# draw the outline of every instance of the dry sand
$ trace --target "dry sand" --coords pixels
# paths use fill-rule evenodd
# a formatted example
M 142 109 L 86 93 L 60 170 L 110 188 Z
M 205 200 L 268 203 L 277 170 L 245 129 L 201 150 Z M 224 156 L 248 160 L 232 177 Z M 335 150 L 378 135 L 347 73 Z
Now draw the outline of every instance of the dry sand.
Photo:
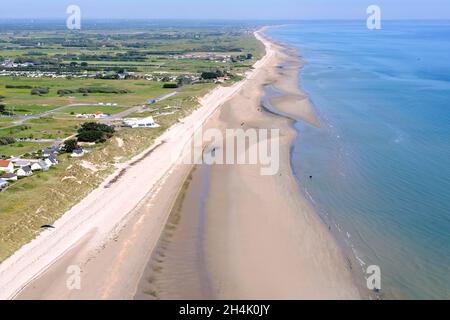
M 141 161 L 124 165 L 102 185 L 55 223 L 56 229 L 47 231 L 0 265 L 0 298 L 41 299 L 133 299 L 146 282 L 152 282 L 158 274 L 166 288 L 165 292 L 143 292 L 142 297 L 258 299 L 341 299 L 356 299 L 360 297 L 340 250 L 326 228 L 301 194 L 289 166 L 289 147 L 295 134 L 290 120 L 262 111 L 259 102 L 263 94 L 262 85 L 271 83 L 286 93 L 292 104 L 279 99 L 271 102 L 277 107 L 318 126 L 311 106 L 297 87 L 295 80 L 300 62 L 279 47 L 257 34 L 266 45 L 267 55 L 256 64 L 253 72 L 243 81 L 230 88 L 219 88 L 203 99 L 201 108 L 163 135 L 153 147 L 153 152 L 143 152 Z M 204 123 L 214 114 L 207 126 L 225 129 L 238 127 L 281 128 L 281 170 L 279 175 L 269 177 L 260 175 L 259 166 L 209 166 L 206 175 L 201 169 L 191 177 L 192 185 L 186 187 L 184 183 L 193 166 L 176 164 L 175 159 L 182 155 L 191 140 L 193 127 Z M 81 290 L 69 290 L 65 284 L 69 276 L 66 272 L 70 265 L 81 266 Z M 176 273 L 183 270 L 184 288 L 177 288 L 172 281 L 161 276 L 161 265 Z M 180 213 L 179 222 L 166 224 L 171 211 Z M 162 250 L 157 258 L 160 267 L 150 264 L 160 249 L 168 250 L 169 257 Z M 287 68 L 279 68 L 281 62 L 291 62 Z M 196 255 L 178 255 L 186 249 Z M 206 197 L 199 208 L 199 203 L 191 200 Z M 290 105 L 303 110 L 291 110 Z M 195 292 L 199 295 L 192 296 L 188 293 Z M 206 188 L 209 192 L 197 192 Z M 221 106 L 220 112 L 214 113 Z

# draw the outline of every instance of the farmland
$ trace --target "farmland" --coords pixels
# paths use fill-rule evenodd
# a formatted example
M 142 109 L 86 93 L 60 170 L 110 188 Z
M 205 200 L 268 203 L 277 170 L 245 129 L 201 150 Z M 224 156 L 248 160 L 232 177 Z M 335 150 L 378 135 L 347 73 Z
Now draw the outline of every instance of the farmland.
M 263 54 L 263 47 L 251 34 L 252 26 L 215 25 L 211 26 L 158 26 L 154 24 L 128 23 L 110 25 L 106 23 L 86 24 L 82 31 L 72 32 L 55 23 L 43 23 L 39 25 L 0 25 L 0 137 L 17 140 L 13 143 L 0 146 L 0 157 L 4 159 L 28 155 L 75 136 L 81 125 L 86 122 L 101 121 L 97 119 L 84 119 L 78 115 L 100 113 L 113 117 L 128 111 L 127 117 L 141 118 L 152 116 L 160 126 L 152 129 L 129 129 L 120 127 L 120 119 L 114 118 L 115 132 L 111 139 L 91 146 L 92 152 L 79 159 L 63 153 L 58 156 L 59 164 L 46 171 L 40 171 L 14 182 L 0 194 L 0 262 L 40 233 L 42 224 L 51 224 L 67 210 L 99 185 L 116 166 L 149 147 L 159 135 L 198 107 L 199 98 L 218 85 L 229 85 L 240 79 Z M 162 100 L 156 99 L 172 92 L 177 93 Z

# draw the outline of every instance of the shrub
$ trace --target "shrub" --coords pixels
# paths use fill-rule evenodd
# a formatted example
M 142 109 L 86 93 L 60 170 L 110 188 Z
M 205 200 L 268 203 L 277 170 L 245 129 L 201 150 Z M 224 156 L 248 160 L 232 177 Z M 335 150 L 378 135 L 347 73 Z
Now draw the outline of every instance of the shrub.
M 77 135 L 78 141 L 85 142 L 95 142 L 105 140 L 104 137 L 104 133 L 100 131 L 90 130 L 86 130 L 88 131 L 83 131 L 81 132 Z
M 177 88 L 179 87 L 178 83 L 174 82 L 167 82 L 169 83 L 165 83 L 163 86 L 163 88 Z
M 105 133 L 112 134 L 115 132 L 114 127 L 99 123 L 91 122 L 85 122 L 87 123 L 83 123 L 78 130 L 79 133 L 83 131 L 90 131 L 90 130 L 103 132 Z
M 15 139 L 11 137 L 6 137 L 6 136 L 4 137 L 0 137 L 0 145 L 7 145 L 15 143 L 16 140 Z
M 113 127 L 103 124 L 93 122 L 89 122 L 81 125 L 81 126 L 78 130 L 78 136 L 77 134 L 78 141 L 85 142 L 105 142 L 108 138 L 112 137 L 115 131 Z
M 224 72 L 220 70 L 216 70 L 216 71 L 203 72 L 201 75 L 201 78 L 207 80 L 209 80 L 216 79 L 216 78 L 224 76 Z
M 57 91 L 57 94 L 61 96 L 68 94 L 72 94 L 79 93 L 86 95 L 90 93 L 95 93 L 116 94 L 124 94 L 131 93 L 131 91 L 122 89 L 117 89 L 110 87 L 91 87 L 89 88 L 68 89 L 61 89 Z
M 5 85 L 5 88 L 9 88 L 22 89 L 32 89 L 32 86 L 26 85 Z
M 76 149 L 78 149 L 78 144 L 76 140 L 74 139 L 68 139 L 70 140 L 66 140 L 64 144 L 64 150 L 69 153 L 71 153 Z
M 48 94 L 49 92 L 49 88 L 44 88 L 36 87 L 31 90 L 31 95 L 37 95 Z

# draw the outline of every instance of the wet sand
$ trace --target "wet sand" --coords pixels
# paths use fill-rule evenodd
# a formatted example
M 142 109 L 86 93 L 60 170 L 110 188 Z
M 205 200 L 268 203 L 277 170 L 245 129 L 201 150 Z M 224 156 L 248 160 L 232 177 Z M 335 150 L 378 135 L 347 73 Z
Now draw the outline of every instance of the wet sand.
M 218 165 L 198 167 L 185 184 L 170 217 L 177 221 L 168 225 L 148 264 L 145 275 L 141 280 L 136 298 L 145 299 L 361 299 L 360 293 L 355 284 L 349 267 L 341 251 L 326 227 L 301 193 L 291 170 L 289 155 L 291 143 L 296 134 L 292 127 L 293 119 L 300 119 L 314 126 L 319 126 L 312 107 L 304 93 L 298 87 L 298 72 L 302 65 L 295 52 L 268 41 L 259 33 L 259 38 L 265 43 L 269 56 L 262 71 L 258 72 L 244 88 L 221 108 L 207 124 L 206 128 L 232 129 L 267 128 L 278 128 L 281 132 L 281 165 L 279 173 L 273 176 L 261 176 L 259 165 Z M 262 108 L 261 103 L 266 85 L 273 85 L 284 96 L 270 97 L 270 103 L 288 117 L 276 115 Z M 221 146 L 204 145 L 205 150 L 212 150 Z

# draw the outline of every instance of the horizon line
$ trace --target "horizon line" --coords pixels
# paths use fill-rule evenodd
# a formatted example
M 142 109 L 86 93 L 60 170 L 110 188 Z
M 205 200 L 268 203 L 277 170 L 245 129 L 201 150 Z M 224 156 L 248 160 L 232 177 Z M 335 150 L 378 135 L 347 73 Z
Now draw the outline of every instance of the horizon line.
M 304 21 L 363 21 L 367 18 L 269 18 L 265 19 L 239 18 L 234 19 L 230 18 L 136 18 L 116 17 L 112 18 L 98 17 L 86 17 L 82 20 L 111 21 L 118 20 L 141 21 L 162 21 L 160 20 L 169 21 L 253 21 L 291 21 L 295 22 Z M 36 18 L 32 17 L 0 17 L 0 24 L 5 20 L 34 20 L 38 21 L 43 20 L 66 20 L 68 17 L 40 17 Z M 450 21 L 450 17 L 448 18 L 384 18 L 383 21 L 400 21 L 398 20 L 407 21 Z

